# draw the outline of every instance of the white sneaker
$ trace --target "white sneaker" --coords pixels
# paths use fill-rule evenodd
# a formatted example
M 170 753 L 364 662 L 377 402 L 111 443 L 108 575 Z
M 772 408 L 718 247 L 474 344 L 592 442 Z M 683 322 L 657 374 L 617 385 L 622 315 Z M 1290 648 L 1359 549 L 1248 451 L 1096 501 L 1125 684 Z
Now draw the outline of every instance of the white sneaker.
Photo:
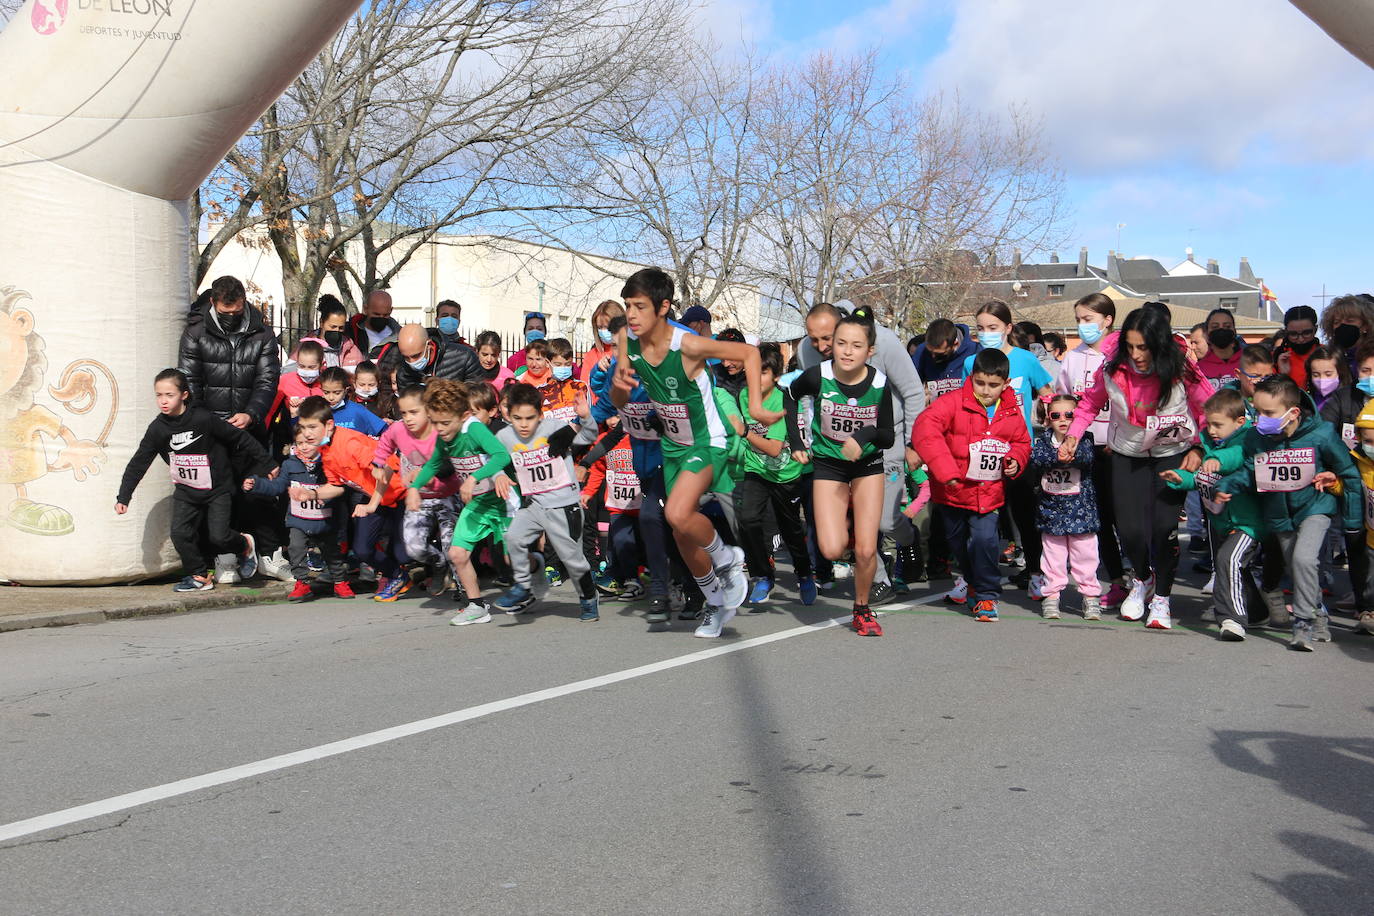
M 450 624 L 454 626 L 464 626 L 488 622 L 492 620 L 489 610 L 486 606 L 470 602 L 464 609 L 450 620 Z
M 721 585 L 723 607 L 730 609 L 731 615 L 743 604 L 748 594 L 749 581 L 745 571 L 745 556 L 743 550 L 737 547 L 728 548 L 734 557 L 732 561 L 715 569 Z
M 1172 629 L 1172 623 L 1170 608 L 1170 601 L 1169 597 L 1156 596 L 1149 601 L 1149 616 L 1146 624 L 1146 628 L 1159 629 Z
M 1153 576 L 1148 582 L 1133 578 L 1130 592 L 1126 599 L 1122 602 L 1119 613 L 1122 618 L 1128 620 L 1139 620 L 1145 615 L 1147 603 L 1150 599 L 1150 594 L 1153 590 Z
M 231 554 L 224 554 L 216 557 L 215 564 L 215 581 L 220 584 L 235 584 L 239 582 L 238 567 L 239 563 L 238 558 Z
M 291 572 L 289 560 L 284 556 L 282 548 L 278 548 L 272 555 L 264 555 L 259 558 L 258 570 L 264 576 L 282 581 L 292 581 L 294 577 Z
M 1060 619 L 1060 599 L 1059 595 L 1052 595 L 1043 597 L 1043 602 L 1041 606 L 1043 619 Z
M 1212 595 L 1214 590 L 1215 580 L 1215 575 L 1213 572 L 1202 589 L 1202 595 Z
M 1218 620 L 1215 608 L 1209 607 L 1202 612 L 1201 616 L 1201 620 L 1206 623 L 1214 623 Z
M 1222 622 L 1220 629 L 1220 639 L 1227 641 L 1243 641 L 1246 637 L 1246 632 L 1243 626 L 1234 620 L 1228 618 Z
M 965 604 L 968 598 L 969 588 L 968 584 L 962 576 L 958 576 L 955 580 L 953 588 L 944 595 L 944 600 L 951 603 L 958 604 Z
M 693 636 L 704 638 L 717 638 L 721 635 L 724 625 L 735 616 L 736 610 L 732 608 L 722 608 L 709 605 L 705 607 L 701 624 L 695 629 Z
M 1028 597 L 1032 600 L 1040 601 L 1045 599 L 1044 587 L 1045 585 L 1045 579 L 1043 575 L 1037 573 L 1030 576 L 1028 586 Z

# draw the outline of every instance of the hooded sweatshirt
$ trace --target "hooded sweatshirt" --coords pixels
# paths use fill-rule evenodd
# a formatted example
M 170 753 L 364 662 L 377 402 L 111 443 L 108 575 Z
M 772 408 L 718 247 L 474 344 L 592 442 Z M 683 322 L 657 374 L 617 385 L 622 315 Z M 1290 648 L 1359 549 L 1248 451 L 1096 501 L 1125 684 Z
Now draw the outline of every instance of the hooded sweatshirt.
M 960 388 L 964 378 L 964 365 L 968 357 L 974 355 L 981 347 L 974 341 L 967 325 L 957 324 L 958 341 L 955 349 L 949 359 L 943 362 L 936 360 L 923 342 L 911 357 L 921 382 L 925 385 L 926 404 L 932 403 L 939 396 Z

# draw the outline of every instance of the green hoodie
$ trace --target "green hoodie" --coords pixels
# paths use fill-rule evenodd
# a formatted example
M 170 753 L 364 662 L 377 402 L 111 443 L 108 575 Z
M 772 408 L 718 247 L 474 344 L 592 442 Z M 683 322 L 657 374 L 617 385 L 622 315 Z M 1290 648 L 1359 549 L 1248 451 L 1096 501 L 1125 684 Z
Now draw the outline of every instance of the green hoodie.
M 1305 398 L 1303 414 L 1292 436 L 1263 436 L 1254 427 L 1247 431 L 1242 442 L 1245 457 L 1242 467 L 1218 483 L 1218 490 L 1236 495 L 1243 492 L 1256 493 L 1255 455 L 1281 450 L 1310 449 L 1317 473 L 1332 471 L 1340 478 L 1343 488 L 1342 496 L 1320 491 L 1310 485 L 1299 490 L 1286 492 L 1262 492 L 1257 494 L 1266 527 L 1273 532 L 1295 532 L 1306 517 L 1327 514 L 1343 531 L 1360 531 L 1363 527 L 1362 484 L 1359 472 L 1348 450 L 1332 426 L 1311 412 L 1312 402 Z
M 1244 425 L 1221 443 L 1215 445 L 1205 433 L 1201 436 L 1204 459 L 1216 459 L 1220 466 L 1217 473 L 1191 472 L 1179 468 L 1176 472 L 1182 480 L 1178 483 L 1168 482 L 1170 488 L 1180 490 L 1199 490 L 1205 507 L 1212 515 L 1213 528 L 1224 536 L 1236 530 L 1243 532 L 1256 540 L 1261 540 L 1265 533 L 1265 525 L 1258 494 L 1252 491 L 1244 491 L 1234 494 L 1230 502 L 1218 503 L 1213 500 L 1219 481 L 1243 467 L 1245 461 L 1244 444 L 1247 432 L 1253 428 L 1248 418 Z

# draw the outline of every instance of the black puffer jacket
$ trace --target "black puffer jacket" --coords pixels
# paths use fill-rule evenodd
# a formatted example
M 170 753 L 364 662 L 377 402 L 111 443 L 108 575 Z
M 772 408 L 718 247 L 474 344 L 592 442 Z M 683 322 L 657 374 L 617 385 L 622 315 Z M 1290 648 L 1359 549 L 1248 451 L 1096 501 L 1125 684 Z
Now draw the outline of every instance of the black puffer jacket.
M 274 400 L 280 373 L 280 353 L 277 339 L 264 325 L 259 310 L 246 304 L 244 321 L 239 331 L 229 334 L 223 330 L 211 312 L 213 307 L 192 311 L 181 339 L 178 364 L 189 380 L 193 403 L 203 406 L 225 419 L 237 413 L 248 413 L 255 423 L 262 423 Z
M 430 358 L 424 370 L 417 371 L 401 358 L 399 345 L 395 343 L 384 344 L 376 357 L 379 368 L 384 371 L 397 370 L 397 390 L 402 391 L 408 387 L 425 384 L 430 378 L 443 378 L 463 382 L 485 381 L 486 377 L 475 350 L 463 344 L 446 344 L 438 337 L 437 332 L 431 332 L 426 351 Z
M 438 346 L 438 356 L 433 376 L 467 383 L 486 379 L 476 350 L 464 343 L 453 340 L 447 340 L 435 329 L 428 329 L 429 336 Z

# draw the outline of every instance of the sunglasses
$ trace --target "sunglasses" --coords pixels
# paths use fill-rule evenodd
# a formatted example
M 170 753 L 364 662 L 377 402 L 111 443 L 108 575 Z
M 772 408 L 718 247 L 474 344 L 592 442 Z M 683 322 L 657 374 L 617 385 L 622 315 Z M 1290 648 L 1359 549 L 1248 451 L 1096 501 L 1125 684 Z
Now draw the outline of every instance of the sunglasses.
M 1066 411 L 1049 411 L 1048 416 L 1050 420 L 1055 420 L 1066 419 L 1070 420 L 1074 419 L 1075 414 L 1075 410 L 1070 410 Z

